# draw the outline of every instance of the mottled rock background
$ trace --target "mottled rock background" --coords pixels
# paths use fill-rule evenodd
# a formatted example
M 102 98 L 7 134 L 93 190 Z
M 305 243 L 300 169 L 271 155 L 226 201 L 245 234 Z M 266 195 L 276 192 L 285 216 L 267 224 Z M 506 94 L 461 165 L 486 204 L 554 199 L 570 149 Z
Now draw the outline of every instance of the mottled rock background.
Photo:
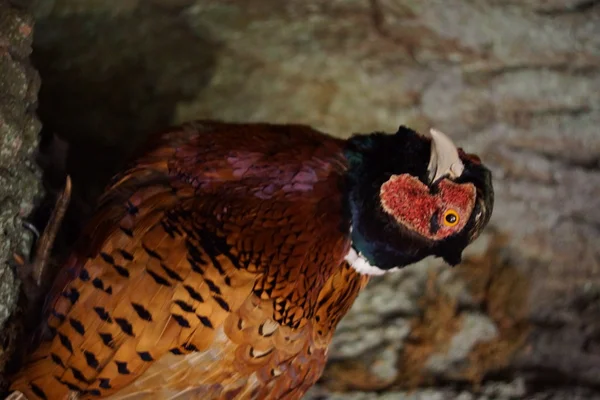
M 71 144 L 67 166 L 74 179 L 75 199 L 64 240 L 66 244 L 105 181 L 150 130 L 194 118 L 307 123 L 338 136 L 376 130 L 393 131 L 402 123 L 422 130 L 434 126 L 450 134 L 461 145 L 479 154 L 494 169 L 497 200 L 491 227 L 469 250 L 464 264 L 452 270 L 433 260 L 371 282 L 339 329 L 325 376 L 306 399 L 427 399 L 600 398 L 600 220 L 600 2 L 588 0 L 152 0 L 36 0 L 34 12 L 37 19 L 33 57 L 42 78 L 39 113 L 46 140 L 56 133 Z M 14 93 L 25 114 L 31 100 L 20 87 Z M 24 152 L 27 156 L 36 139 L 29 134 Z M 26 50 L 13 58 L 23 60 Z
M 14 1 L 0 0 L 0 372 L 4 369 L 8 353 L 12 352 L 20 327 L 15 318 L 9 319 L 10 315 L 15 311 L 18 303 L 19 286 L 12 269 L 8 264 L 12 259 L 13 252 L 27 254 L 32 240 L 31 233 L 23 229 L 23 222 L 31 213 L 34 207 L 34 202 L 41 189 L 40 180 L 41 174 L 33 159 L 38 142 L 40 125 L 35 113 L 39 83 L 39 76 L 30 63 L 29 59 L 33 37 L 33 19 L 20 2 Z

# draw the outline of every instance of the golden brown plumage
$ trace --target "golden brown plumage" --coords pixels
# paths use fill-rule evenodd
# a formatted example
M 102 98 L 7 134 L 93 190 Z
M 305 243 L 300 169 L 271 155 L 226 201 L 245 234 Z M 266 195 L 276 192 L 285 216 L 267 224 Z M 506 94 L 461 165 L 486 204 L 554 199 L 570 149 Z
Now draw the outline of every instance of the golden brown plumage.
M 104 197 L 79 246 L 57 281 L 55 299 L 49 304 L 48 341 L 43 341 L 11 388 L 25 392 L 29 398 L 63 399 L 70 390 L 78 390 L 85 397 L 140 393 L 146 398 L 225 398 L 239 392 L 242 398 L 297 398 L 319 378 L 333 329 L 366 281 L 343 262 L 350 241 L 339 233 L 342 218 L 336 184 L 345 167 L 343 159 L 334 157 L 341 142 L 332 139 L 324 143 L 321 136 L 310 129 L 291 135 L 263 126 L 240 127 L 205 125 L 193 128 L 198 130 L 174 132 L 160 138 L 156 149 L 142 158 L 134 167 L 116 178 Z M 301 162 L 282 170 L 280 162 L 297 149 Z M 208 134 L 219 134 L 219 141 L 212 142 Z M 280 198 L 278 203 L 267 202 L 273 196 Z M 315 198 L 312 191 L 322 192 L 324 196 Z M 243 176 L 245 186 L 238 185 Z
M 107 397 L 113 399 L 298 399 L 321 375 L 334 329 L 369 279 L 346 261 L 363 226 L 354 229 L 354 214 L 362 202 L 349 195 L 349 171 L 356 157 L 348 152 L 349 142 L 329 137 L 305 126 L 198 122 L 156 136 L 132 167 L 114 178 L 71 256 L 57 278 L 46 306 L 48 320 L 41 332 L 41 340 L 10 388 L 25 393 L 29 399 L 64 399 L 74 391 L 82 398 Z M 451 243 L 467 244 L 487 222 L 490 203 L 471 199 L 469 208 L 480 207 L 465 228 L 437 246 L 430 238 L 417 239 L 401 230 L 398 237 L 390 236 L 390 244 L 401 243 L 399 263 L 444 251 Z M 410 136 L 425 174 L 429 140 Z M 376 248 L 373 257 L 358 239 L 358 257 L 371 257 L 369 261 L 394 262 Z M 485 186 L 477 185 L 477 196 L 487 196 Z M 472 185 L 464 193 L 476 196 Z

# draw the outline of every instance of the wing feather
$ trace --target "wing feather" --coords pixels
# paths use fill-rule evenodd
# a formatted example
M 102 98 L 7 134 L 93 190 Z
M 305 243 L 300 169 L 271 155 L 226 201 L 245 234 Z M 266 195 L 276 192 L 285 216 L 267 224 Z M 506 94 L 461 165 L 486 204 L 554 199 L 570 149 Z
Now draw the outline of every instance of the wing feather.
M 191 132 L 184 130 L 161 135 L 154 146 L 133 167 L 113 180 L 76 250 L 57 278 L 48 305 L 47 335 L 13 382 L 12 389 L 21 391 L 33 399 L 40 390 L 50 399 L 63 399 L 71 389 L 79 391 L 84 398 L 98 395 L 119 398 L 206 398 L 238 395 L 242 398 L 276 398 L 285 394 L 297 399 L 320 375 L 334 324 L 321 325 L 313 320 L 316 314 L 324 321 L 328 312 L 344 313 L 360 289 L 358 274 L 335 279 L 349 243 L 342 211 L 342 193 L 338 190 L 345 167 L 338 140 L 327 139 L 309 128 L 258 126 L 249 131 L 243 126 L 208 124 Z

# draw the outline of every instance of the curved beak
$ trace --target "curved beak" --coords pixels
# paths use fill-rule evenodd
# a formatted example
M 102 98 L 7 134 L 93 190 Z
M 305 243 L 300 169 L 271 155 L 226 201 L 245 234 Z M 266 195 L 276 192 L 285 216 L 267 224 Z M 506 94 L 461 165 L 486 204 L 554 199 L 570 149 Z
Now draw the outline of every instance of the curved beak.
M 431 152 L 429 164 L 427 170 L 430 184 L 434 184 L 444 177 L 457 178 L 461 176 L 464 170 L 464 165 L 460 159 L 457 148 L 449 137 L 440 131 L 434 129 L 430 129 L 431 145 Z

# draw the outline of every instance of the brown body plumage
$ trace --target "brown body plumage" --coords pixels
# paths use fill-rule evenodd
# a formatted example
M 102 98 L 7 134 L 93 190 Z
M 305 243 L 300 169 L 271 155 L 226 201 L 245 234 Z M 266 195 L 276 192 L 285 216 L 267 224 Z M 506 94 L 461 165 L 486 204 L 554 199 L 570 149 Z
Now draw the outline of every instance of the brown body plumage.
M 349 140 L 336 139 L 301 125 L 231 124 L 199 121 L 156 136 L 128 170 L 116 176 L 100 201 L 96 212 L 57 278 L 46 305 L 47 322 L 41 327 L 39 343 L 10 387 L 22 392 L 30 399 L 64 399 L 75 392 L 80 398 L 149 399 L 299 399 L 322 373 L 334 329 L 369 279 L 365 273 L 381 273 L 433 254 L 457 263 L 463 248 L 475 238 L 488 221 L 492 202 L 489 174 L 477 159 L 456 150 L 450 141 L 437 143 L 447 150 L 436 150 L 431 140 L 402 127 L 396 135 L 368 134 Z M 408 194 L 427 200 L 407 209 L 405 200 Z
M 299 398 L 321 375 L 333 330 L 367 280 L 344 262 L 350 239 L 340 234 L 343 222 L 339 185 L 346 166 L 341 154 L 341 141 L 325 137 L 309 128 L 242 125 L 200 124 L 166 134 L 132 168 L 117 177 L 104 196 L 77 249 L 55 284 L 56 296 L 49 302 L 48 334 L 12 386 L 32 398 L 62 399 L 72 390 L 81 391 L 82 398 L 111 395 L 115 398 L 138 393 L 143 398 L 234 398 Z

